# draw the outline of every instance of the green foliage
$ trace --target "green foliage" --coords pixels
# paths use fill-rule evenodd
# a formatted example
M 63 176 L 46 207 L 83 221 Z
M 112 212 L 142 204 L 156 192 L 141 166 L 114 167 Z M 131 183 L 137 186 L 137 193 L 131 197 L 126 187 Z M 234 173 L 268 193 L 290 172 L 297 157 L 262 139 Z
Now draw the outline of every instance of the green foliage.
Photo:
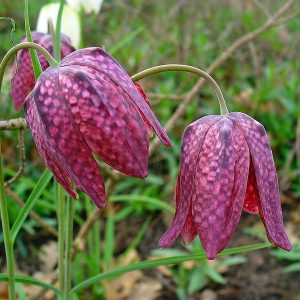
M 300 270 L 300 241 L 298 241 L 298 244 L 294 246 L 291 252 L 287 252 L 283 251 L 280 249 L 273 251 L 272 253 L 276 258 L 280 260 L 284 260 L 288 262 L 289 264 L 287 267 L 283 268 L 283 272 L 286 273 L 295 272 L 299 272 Z
M 26 203 L 22 209 L 11 230 L 12 237 L 13 241 L 15 240 L 18 233 L 27 217 L 29 213 L 33 207 L 36 201 L 46 187 L 52 177 L 52 175 L 50 171 L 49 170 L 45 170 L 39 181 L 36 185 L 26 202 Z
M 206 286 L 209 282 L 213 282 L 217 284 L 225 284 L 226 280 L 221 273 L 220 270 L 225 267 L 229 267 L 233 265 L 244 263 L 246 262 L 246 257 L 239 255 L 235 256 L 230 256 L 232 257 L 218 259 L 214 265 L 210 263 L 206 260 L 201 260 L 190 266 L 183 264 L 173 267 L 169 267 L 170 272 L 171 270 L 173 280 L 175 281 L 177 288 L 177 293 L 178 299 L 186 299 Z M 156 250 L 152 251 L 154 255 L 161 256 L 171 257 L 178 256 L 186 256 L 190 254 L 204 254 L 204 251 L 198 239 L 195 239 L 191 245 L 186 246 L 185 250 L 168 249 Z

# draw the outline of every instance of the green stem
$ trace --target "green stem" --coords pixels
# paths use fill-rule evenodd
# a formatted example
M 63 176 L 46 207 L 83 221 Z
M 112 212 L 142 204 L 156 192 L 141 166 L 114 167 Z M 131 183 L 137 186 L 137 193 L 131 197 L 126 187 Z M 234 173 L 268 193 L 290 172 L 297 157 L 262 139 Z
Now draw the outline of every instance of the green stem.
M 65 193 L 62 187 L 57 183 L 58 194 L 58 219 L 59 229 L 58 227 L 59 234 L 58 238 L 59 252 L 59 285 L 60 289 L 64 290 L 64 299 L 68 299 L 69 293 L 71 289 L 71 252 L 73 228 L 73 200 L 68 197 L 67 202 L 67 227 L 64 219 L 65 215 L 65 207 L 64 203 L 65 197 Z M 61 24 L 63 11 L 65 3 L 65 0 L 61 0 L 56 22 L 56 26 L 54 36 L 54 47 L 55 59 L 60 62 L 61 59 Z M 66 244 L 64 244 L 65 240 L 65 232 L 66 234 Z M 63 255 L 65 250 L 65 256 Z M 65 264 L 63 263 L 65 258 Z
M 0 66 L 0 90 L 1 90 L 3 79 L 4 73 L 9 61 L 19 50 L 27 48 L 31 48 L 39 51 L 42 53 L 49 63 L 51 67 L 57 67 L 58 63 L 45 48 L 40 45 L 36 43 L 30 42 L 26 42 L 18 44 L 10 49 L 6 54 L 2 60 Z
M 64 288 L 64 300 L 70 300 L 71 283 L 72 261 L 72 251 L 73 229 L 73 214 L 74 210 L 73 203 L 74 200 L 67 196 L 66 214 L 66 218 L 65 245 L 65 267 Z
M 15 281 L 14 262 L 13 243 L 10 231 L 9 221 L 7 208 L 7 204 L 4 185 L 3 170 L 2 158 L 1 149 L 1 144 L 0 147 L 0 198 L 1 196 L 0 202 L 0 206 L 2 225 L 4 239 L 6 259 L 7 271 L 8 276 L 9 298 L 11 300 L 16 300 L 15 287 Z
M 35 79 L 37 80 L 37 79 L 43 71 L 37 54 L 35 50 L 33 49 L 29 49 L 32 63 L 34 74 Z M 25 25 L 26 37 L 28 42 L 32 42 L 32 38 L 30 26 L 28 9 L 29 5 L 28 4 L 28 0 L 25 0 L 25 6 L 24 13 Z
M 65 193 L 63 189 L 60 185 L 59 183 L 55 183 L 56 191 L 57 205 L 57 209 L 58 231 L 58 273 L 59 287 L 62 291 L 64 288 L 64 275 L 65 271 L 64 260 L 64 249 L 65 227 Z
M 220 88 L 216 81 L 212 78 L 209 74 L 202 70 L 191 66 L 186 65 L 174 64 L 169 64 L 167 65 L 162 65 L 150 68 L 140 72 L 131 77 L 131 79 L 135 82 L 142 79 L 154 74 L 155 74 L 168 71 L 181 71 L 186 72 L 193 73 L 202 77 L 208 81 L 212 86 L 214 89 L 219 101 L 221 113 L 223 115 L 225 115 L 229 113 L 227 108 L 226 103 Z
M 61 60 L 61 25 L 62 17 L 65 1 L 66 0 L 61 0 L 56 22 L 55 36 L 54 51 L 56 60 L 59 61 Z

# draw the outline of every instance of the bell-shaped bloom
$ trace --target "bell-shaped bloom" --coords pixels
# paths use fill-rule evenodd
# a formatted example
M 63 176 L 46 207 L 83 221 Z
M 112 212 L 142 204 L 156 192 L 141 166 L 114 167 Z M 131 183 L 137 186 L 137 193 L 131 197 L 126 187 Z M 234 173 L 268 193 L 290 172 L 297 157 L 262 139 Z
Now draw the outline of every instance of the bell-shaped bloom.
M 121 65 L 100 48 L 88 48 L 73 52 L 62 60 L 57 68 L 49 67 L 39 78 L 34 89 L 27 98 L 24 105 L 25 115 L 38 149 L 47 166 L 70 195 L 75 198 L 76 194 L 72 187 L 70 181 L 87 194 L 99 208 L 103 207 L 105 203 L 105 191 L 103 181 L 97 164 L 92 154 L 96 153 L 102 160 L 117 170 L 130 176 L 144 178 L 147 174 L 149 141 L 146 120 L 151 126 L 165 145 L 171 146 L 171 142 L 152 111 L 145 99 Z
M 18 52 L 17 59 L 17 64 L 14 65 L 16 75 L 12 78 L 12 85 L 11 94 L 14 104 L 15 109 L 18 110 L 23 104 L 25 99 L 32 89 L 34 88 L 35 82 L 31 60 L 30 54 L 28 49 L 23 49 Z M 39 44 L 45 48 L 54 56 L 53 44 L 51 35 L 45 34 L 38 32 L 32 32 L 32 41 Z M 71 44 L 69 38 L 63 34 L 61 37 L 61 56 L 64 57 L 75 50 Z M 44 71 L 49 65 L 47 61 L 41 53 L 38 53 L 39 60 Z M 27 41 L 26 36 L 21 42 Z
M 207 116 L 198 120 L 187 127 L 183 136 L 180 166 L 175 194 L 176 206 L 176 214 L 170 228 L 159 241 L 159 247 L 168 247 L 181 234 L 184 243 L 189 243 L 198 235 L 209 259 L 213 259 L 226 247 L 237 227 L 243 210 L 250 213 L 259 213 L 266 229 L 268 239 L 274 244 L 286 250 L 290 250 L 291 246 L 284 228 L 280 200 L 277 175 L 273 158 L 266 131 L 262 125 L 247 115 L 238 112 L 222 116 Z

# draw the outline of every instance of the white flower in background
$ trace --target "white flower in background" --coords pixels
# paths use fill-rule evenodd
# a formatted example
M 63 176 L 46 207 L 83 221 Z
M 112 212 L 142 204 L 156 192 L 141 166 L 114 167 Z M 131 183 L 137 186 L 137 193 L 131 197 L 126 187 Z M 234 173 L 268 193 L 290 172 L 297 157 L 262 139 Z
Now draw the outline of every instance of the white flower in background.
M 72 44 L 75 48 L 79 48 L 80 44 L 81 36 L 81 23 L 79 13 L 76 9 L 65 4 L 63 12 L 61 27 L 61 32 L 65 34 L 70 37 Z M 39 14 L 36 31 L 47 33 L 48 31 L 48 21 L 50 18 L 55 29 L 58 11 L 59 9 L 59 3 L 53 3 L 45 5 L 41 9 Z
M 81 6 L 87 14 L 93 12 L 97 14 L 99 13 L 103 0 L 67 0 L 67 3 L 72 7 L 73 7 L 77 9 L 81 9 Z

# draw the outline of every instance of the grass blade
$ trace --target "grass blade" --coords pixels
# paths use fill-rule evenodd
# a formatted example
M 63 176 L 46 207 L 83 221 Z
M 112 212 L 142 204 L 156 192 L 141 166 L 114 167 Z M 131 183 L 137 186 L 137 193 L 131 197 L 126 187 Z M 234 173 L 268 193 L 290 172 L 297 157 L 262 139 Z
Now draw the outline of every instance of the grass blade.
M 16 284 L 17 295 L 18 294 L 20 300 L 28 300 L 28 299 L 23 289 L 22 285 L 18 283 L 19 284 Z
M 105 245 L 104 249 L 103 258 L 106 268 L 109 268 L 113 255 L 114 251 L 114 239 L 115 225 L 114 216 L 110 213 L 109 212 L 106 224 L 105 233 Z
M 112 54 L 116 53 L 119 49 L 131 43 L 136 37 L 138 35 L 145 29 L 141 26 L 134 31 L 130 33 L 113 46 L 109 49 L 109 52 Z
M 31 193 L 22 209 L 13 226 L 11 232 L 13 242 L 16 238 L 30 211 L 33 207 L 35 203 L 44 190 L 51 179 L 52 177 L 52 173 L 47 169 L 46 168 L 35 187 Z
M 32 277 L 20 275 L 16 275 L 15 277 L 15 281 L 19 283 L 31 285 L 39 286 L 49 290 L 51 290 L 57 294 L 58 295 L 62 295 L 62 291 L 51 285 L 41 281 Z M 8 278 L 6 274 L 0 273 L 0 281 L 8 281 Z
M 39 60 L 37 52 L 33 49 L 29 49 L 30 54 L 33 68 L 34 76 L 36 80 L 39 76 L 40 76 L 43 71 Z M 32 42 L 32 39 L 30 25 L 29 16 L 28 9 L 29 11 L 28 4 L 28 0 L 25 0 L 24 18 L 25 20 L 25 28 L 27 40 L 28 42 Z
M 138 202 L 145 203 L 149 205 L 152 205 L 153 209 L 165 210 L 172 213 L 175 211 L 173 207 L 167 203 L 160 200 L 156 198 L 147 196 L 139 195 L 114 195 L 110 196 L 109 200 L 113 202 Z
M 88 279 L 75 286 L 72 290 L 70 294 L 75 293 L 97 282 L 104 280 L 110 279 L 123 274 L 126 273 L 138 270 L 153 268 L 164 265 L 170 265 L 182 263 L 188 261 L 197 261 L 206 259 L 206 254 L 199 254 L 197 255 L 190 255 L 164 258 L 160 259 L 148 260 L 132 264 L 111 270 L 98 275 Z M 269 241 L 264 243 L 255 244 L 241 247 L 227 249 L 220 253 L 219 256 L 223 256 L 241 253 L 265 248 L 270 247 Z

